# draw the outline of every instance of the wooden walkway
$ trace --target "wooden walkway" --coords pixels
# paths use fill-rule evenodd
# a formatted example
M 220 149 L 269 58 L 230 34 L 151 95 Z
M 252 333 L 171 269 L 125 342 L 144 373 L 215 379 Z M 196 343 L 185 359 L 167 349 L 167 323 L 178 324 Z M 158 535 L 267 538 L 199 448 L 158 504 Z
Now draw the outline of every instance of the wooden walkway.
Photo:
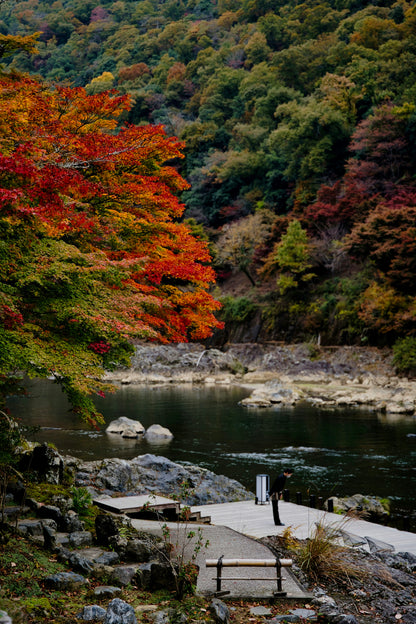
M 253 500 L 221 504 L 214 504 L 192 507 L 193 512 L 199 511 L 205 516 L 210 516 L 212 524 L 225 526 L 248 536 L 259 538 L 283 533 L 286 529 L 290 528 L 294 536 L 300 539 L 305 539 L 313 533 L 318 521 L 335 528 L 340 528 L 351 535 L 363 538 L 363 547 L 369 550 L 368 542 L 364 538 L 368 537 L 386 544 L 391 546 L 397 552 L 409 552 L 416 555 L 416 534 L 360 520 L 353 519 L 346 521 L 344 516 L 319 510 L 296 504 L 280 501 L 279 506 L 280 517 L 285 526 L 274 526 L 271 504 L 255 505 Z M 383 544 L 378 546 L 382 548 Z

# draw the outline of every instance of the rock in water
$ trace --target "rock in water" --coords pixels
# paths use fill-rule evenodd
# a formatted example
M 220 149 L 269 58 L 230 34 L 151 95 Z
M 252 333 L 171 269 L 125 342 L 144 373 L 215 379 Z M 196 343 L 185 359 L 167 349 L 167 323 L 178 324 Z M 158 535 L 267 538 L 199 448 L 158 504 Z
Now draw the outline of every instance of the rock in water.
M 144 436 L 146 440 L 150 442 L 155 441 L 166 440 L 170 440 L 174 437 L 170 430 L 158 424 L 152 424 L 146 431 Z
M 111 434 L 115 434 L 119 435 L 124 438 L 137 438 L 145 434 L 145 429 L 142 424 L 138 421 L 124 417 L 120 417 L 109 424 L 106 430 L 106 433 Z

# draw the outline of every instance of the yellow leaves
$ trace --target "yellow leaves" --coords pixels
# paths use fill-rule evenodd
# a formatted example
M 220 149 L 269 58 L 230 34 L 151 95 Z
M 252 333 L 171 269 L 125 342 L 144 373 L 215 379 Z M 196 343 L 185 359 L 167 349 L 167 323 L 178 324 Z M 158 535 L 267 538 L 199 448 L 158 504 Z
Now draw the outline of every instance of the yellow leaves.
M 375 330 L 385 334 L 393 331 L 398 332 L 402 331 L 406 327 L 406 323 L 416 321 L 416 302 L 415 298 L 407 297 L 398 293 L 394 288 L 382 283 L 372 282 L 362 295 L 360 309 L 358 314 L 359 318 Z
M 38 51 L 36 47 L 36 40 L 41 33 L 37 32 L 29 36 L 9 35 L 0 34 L 0 58 L 8 56 L 19 50 L 24 50 L 31 53 L 35 53 Z
M 101 75 L 92 79 L 91 82 L 86 85 L 86 90 L 88 94 L 94 94 L 109 90 L 113 88 L 115 79 L 114 75 L 110 72 L 103 72 Z

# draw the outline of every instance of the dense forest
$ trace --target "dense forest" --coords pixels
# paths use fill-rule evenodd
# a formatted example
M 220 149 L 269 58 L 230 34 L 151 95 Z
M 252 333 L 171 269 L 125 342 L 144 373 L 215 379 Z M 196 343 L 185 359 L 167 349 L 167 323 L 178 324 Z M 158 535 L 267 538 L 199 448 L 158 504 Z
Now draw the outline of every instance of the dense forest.
M 3 60 L 7 69 L 44 77 L 50 82 L 85 88 L 93 96 L 110 89 L 131 97 L 131 107 L 122 114 L 122 121 L 137 124 L 162 124 L 168 134 L 182 140 L 185 159 L 171 162 L 190 185 L 180 196 L 186 207 L 184 218 L 197 236 L 209 241 L 219 284 L 214 295 L 223 301 L 222 315 L 238 338 L 238 325 L 253 323 L 260 338 L 352 344 L 402 345 L 416 334 L 416 169 L 415 146 L 416 122 L 416 7 L 406 1 L 382 0 L 371 3 L 360 0 L 166 0 L 29 0 L 3 3 L 0 9 L 0 37 L 37 35 L 36 53 L 21 51 Z

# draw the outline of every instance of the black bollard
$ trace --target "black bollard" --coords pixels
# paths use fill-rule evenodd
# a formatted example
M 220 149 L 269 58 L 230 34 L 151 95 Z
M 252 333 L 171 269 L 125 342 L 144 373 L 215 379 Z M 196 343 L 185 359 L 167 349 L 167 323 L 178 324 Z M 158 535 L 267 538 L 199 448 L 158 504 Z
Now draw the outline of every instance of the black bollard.
M 288 489 L 284 489 L 283 492 L 283 500 L 286 502 L 290 502 L 290 491 Z
M 403 530 L 406 531 L 410 531 L 410 520 L 409 516 L 404 516 L 403 519 Z
M 328 512 L 333 513 L 334 509 L 334 506 L 333 499 L 328 499 L 327 504 L 327 508 Z
M 302 493 L 300 492 L 296 492 L 296 504 L 302 505 Z
M 322 509 L 323 505 L 323 497 L 318 497 L 318 508 L 321 509 Z
M 310 497 L 309 506 L 312 508 L 316 508 L 316 496 L 313 494 L 311 494 Z

